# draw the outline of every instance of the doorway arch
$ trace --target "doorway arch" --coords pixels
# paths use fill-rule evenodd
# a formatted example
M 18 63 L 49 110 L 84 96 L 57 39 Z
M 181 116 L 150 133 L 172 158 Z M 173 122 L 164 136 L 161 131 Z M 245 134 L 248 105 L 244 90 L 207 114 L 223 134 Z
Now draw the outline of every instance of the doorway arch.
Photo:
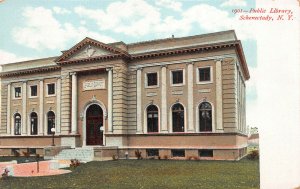
M 86 145 L 103 145 L 103 141 L 104 123 L 104 118 L 103 120 L 104 115 L 103 110 L 100 105 L 96 104 L 91 104 L 91 105 L 87 107 L 85 115 L 85 133 Z

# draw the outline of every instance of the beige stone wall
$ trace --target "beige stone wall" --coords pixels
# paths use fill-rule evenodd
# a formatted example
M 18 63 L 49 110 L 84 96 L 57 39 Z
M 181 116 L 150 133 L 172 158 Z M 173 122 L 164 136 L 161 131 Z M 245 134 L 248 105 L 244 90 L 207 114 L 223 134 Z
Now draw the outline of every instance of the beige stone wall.
M 1 139 L 0 144 L 1 148 L 14 146 L 12 147 L 17 148 L 36 148 L 48 146 L 51 146 L 52 142 L 52 137 L 51 135 L 49 136 L 37 136 L 23 137 L 25 136 L 17 137 L 1 137 Z M 55 137 L 55 145 L 59 146 L 61 144 L 61 140 L 59 137 Z
M 2 79 L 1 88 L 1 120 L 0 129 L 1 127 L 0 131 L 1 135 L 2 135 L 6 134 L 7 130 L 6 132 L 7 126 L 7 84 L 4 84 Z
M 127 76 L 127 108 L 128 106 L 127 113 L 128 133 L 131 134 L 135 134 L 136 132 L 136 120 L 137 122 L 136 115 L 137 111 L 136 110 L 136 94 L 137 96 L 136 87 L 136 70 L 134 70 L 128 69 Z
M 235 73 L 236 75 L 236 69 L 235 60 L 231 58 L 232 59 L 224 59 L 222 62 L 222 72 L 223 76 L 222 80 L 223 86 L 222 85 L 223 91 L 223 122 L 224 132 L 236 132 L 237 130 L 237 110 L 236 103 L 237 105 L 236 96 L 236 78 Z
M 60 75 L 60 71 L 53 71 L 46 73 L 37 73 L 12 77 L 6 77 L 2 78 L 2 86 L 1 99 L 2 103 L 1 108 L 1 114 L 4 116 L 1 116 L 1 134 L 4 135 L 6 134 L 8 129 L 10 134 L 15 130 L 11 127 L 14 127 L 14 120 L 13 118 L 15 113 L 19 113 L 21 115 L 22 123 L 22 135 L 30 135 L 30 115 L 32 112 L 36 112 L 38 116 L 38 125 L 40 120 L 40 99 L 43 98 L 43 104 L 44 108 L 43 117 L 43 123 L 40 123 L 44 126 L 43 131 L 45 128 L 46 113 L 51 109 L 56 115 L 56 95 L 52 96 L 48 96 L 46 93 L 47 89 L 47 83 L 55 83 L 55 87 L 56 85 L 57 79 Z M 31 97 L 30 88 L 33 84 L 37 86 L 37 97 Z M 21 87 L 22 94 L 20 98 L 15 98 L 14 87 Z M 10 94 L 10 111 L 7 115 L 8 94 L 8 83 L 11 87 Z M 43 82 L 43 95 L 41 98 L 40 83 L 41 79 Z M 9 127 L 7 124 L 7 116 L 9 116 L 10 122 Z M 24 100 L 23 94 L 26 89 L 26 97 Z M 41 132 L 39 126 L 38 128 L 38 134 Z M 25 109 L 23 109 L 23 103 L 25 103 Z M 57 93 L 57 88 L 55 90 Z
M 113 133 L 116 134 L 123 134 L 127 133 L 127 126 L 128 114 L 127 109 L 128 111 L 127 102 L 127 73 L 128 69 L 126 64 L 125 62 L 121 62 L 119 63 L 114 65 L 113 70 Z
M 247 136 L 237 138 L 237 136 L 233 134 L 231 135 L 218 134 L 214 135 L 201 135 L 197 134 L 193 135 L 186 134 L 178 135 L 174 135 L 132 135 L 128 137 L 128 143 L 129 147 L 136 148 L 199 148 L 208 147 L 213 149 L 216 148 L 237 148 L 242 145 L 246 145 Z
M 237 90 L 244 90 L 241 88 L 237 88 L 236 70 L 235 51 L 229 48 L 228 49 L 218 50 L 206 53 L 198 53 L 185 55 L 165 57 L 143 60 L 129 64 L 128 91 L 128 106 L 131 117 L 129 122 L 130 128 L 136 128 L 136 103 L 136 89 L 137 71 L 135 67 L 142 66 L 141 76 L 142 90 L 142 112 L 144 116 L 146 107 L 151 103 L 158 106 L 161 111 L 161 65 L 166 64 L 167 66 L 166 78 L 167 92 L 167 98 L 168 130 L 170 130 L 170 108 L 177 101 L 185 106 L 185 126 L 187 129 L 188 119 L 188 83 L 188 71 L 186 62 L 188 62 L 192 59 L 200 59 L 193 62 L 193 101 L 194 105 L 193 110 L 194 117 L 193 118 L 194 126 L 195 131 L 199 130 L 199 121 L 198 108 L 199 104 L 205 100 L 211 103 L 213 108 L 213 131 L 216 131 L 217 126 L 216 119 L 217 106 L 216 99 L 216 61 L 221 59 L 222 87 L 222 108 L 223 126 L 224 132 L 237 132 L 238 121 L 237 118 L 242 116 L 238 114 L 237 99 Z M 198 76 L 197 72 L 199 67 L 212 67 L 212 82 L 205 84 L 197 84 Z M 171 70 L 181 69 L 184 70 L 185 76 L 185 84 L 182 86 L 171 86 L 170 79 Z M 156 88 L 145 88 L 145 74 L 149 72 L 157 72 L 159 79 L 159 86 Z M 220 58 L 225 54 L 232 54 L 232 58 Z M 142 119 L 143 123 L 142 124 L 144 128 L 144 119 Z M 134 133 L 134 131 L 130 131 L 130 133 Z M 180 63 L 181 60 L 184 63 Z
M 61 133 L 64 134 L 69 134 L 71 131 L 70 125 L 71 125 L 71 85 L 71 78 L 68 72 L 64 73 L 62 70 L 61 82 L 62 80 L 61 89 Z

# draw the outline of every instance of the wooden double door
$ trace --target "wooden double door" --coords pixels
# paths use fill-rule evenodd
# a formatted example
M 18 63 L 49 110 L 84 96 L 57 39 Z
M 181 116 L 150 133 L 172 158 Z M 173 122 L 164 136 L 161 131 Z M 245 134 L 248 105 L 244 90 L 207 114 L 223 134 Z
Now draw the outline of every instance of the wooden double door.
M 89 107 L 86 114 L 86 144 L 89 145 L 103 145 L 103 112 L 102 108 L 98 105 L 94 104 Z

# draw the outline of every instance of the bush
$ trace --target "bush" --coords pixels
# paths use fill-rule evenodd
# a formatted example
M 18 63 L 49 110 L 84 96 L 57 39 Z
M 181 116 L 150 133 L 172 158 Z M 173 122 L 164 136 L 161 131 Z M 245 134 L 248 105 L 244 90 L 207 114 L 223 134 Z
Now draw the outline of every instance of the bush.
M 70 166 L 71 168 L 75 168 L 79 166 L 80 165 L 80 161 L 76 159 L 71 159 L 71 163 Z
M 3 173 L 2 174 L 2 179 L 6 179 L 8 176 L 9 170 L 6 168 L 5 168 Z
M 135 156 L 138 158 L 136 159 L 140 159 L 138 160 L 142 159 L 142 152 L 141 152 L 138 150 L 135 151 Z
M 259 151 L 258 150 L 254 150 L 250 152 L 247 156 L 247 158 L 251 160 L 255 160 L 259 159 Z
M 118 156 L 114 155 L 112 155 L 112 159 L 114 160 L 118 160 Z
M 163 158 L 163 159 L 167 159 L 165 160 L 169 159 L 168 155 L 164 155 Z
M 28 152 L 22 151 L 24 152 L 22 152 L 25 157 L 29 158 L 30 157 L 30 153 Z

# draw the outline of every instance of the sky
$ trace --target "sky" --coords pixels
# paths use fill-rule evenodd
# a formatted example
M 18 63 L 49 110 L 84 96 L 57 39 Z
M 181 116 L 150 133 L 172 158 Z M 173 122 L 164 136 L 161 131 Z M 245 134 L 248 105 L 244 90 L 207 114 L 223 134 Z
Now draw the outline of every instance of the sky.
M 179 1 L 173 0 L 112 0 L 108 1 L 84 0 L 28 0 L 24 1 L 16 0 L 1 0 L 0 5 L 0 64 L 39 58 L 42 58 L 60 55 L 62 50 L 67 50 L 84 38 L 89 37 L 105 43 L 120 41 L 127 43 L 171 37 L 171 36 L 180 37 L 234 29 L 243 46 L 250 73 L 250 80 L 246 82 L 247 90 L 247 124 L 251 127 L 259 127 L 255 121 L 255 106 L 257 102 L 256 81 L 257 66 L 256 39 L 255 32 L 250 22 L 240 21 L 237 14 L 233 14 L 233 9 L 249 9 L 255 7 L 255 1 L 250 0 L 183 0 Z

